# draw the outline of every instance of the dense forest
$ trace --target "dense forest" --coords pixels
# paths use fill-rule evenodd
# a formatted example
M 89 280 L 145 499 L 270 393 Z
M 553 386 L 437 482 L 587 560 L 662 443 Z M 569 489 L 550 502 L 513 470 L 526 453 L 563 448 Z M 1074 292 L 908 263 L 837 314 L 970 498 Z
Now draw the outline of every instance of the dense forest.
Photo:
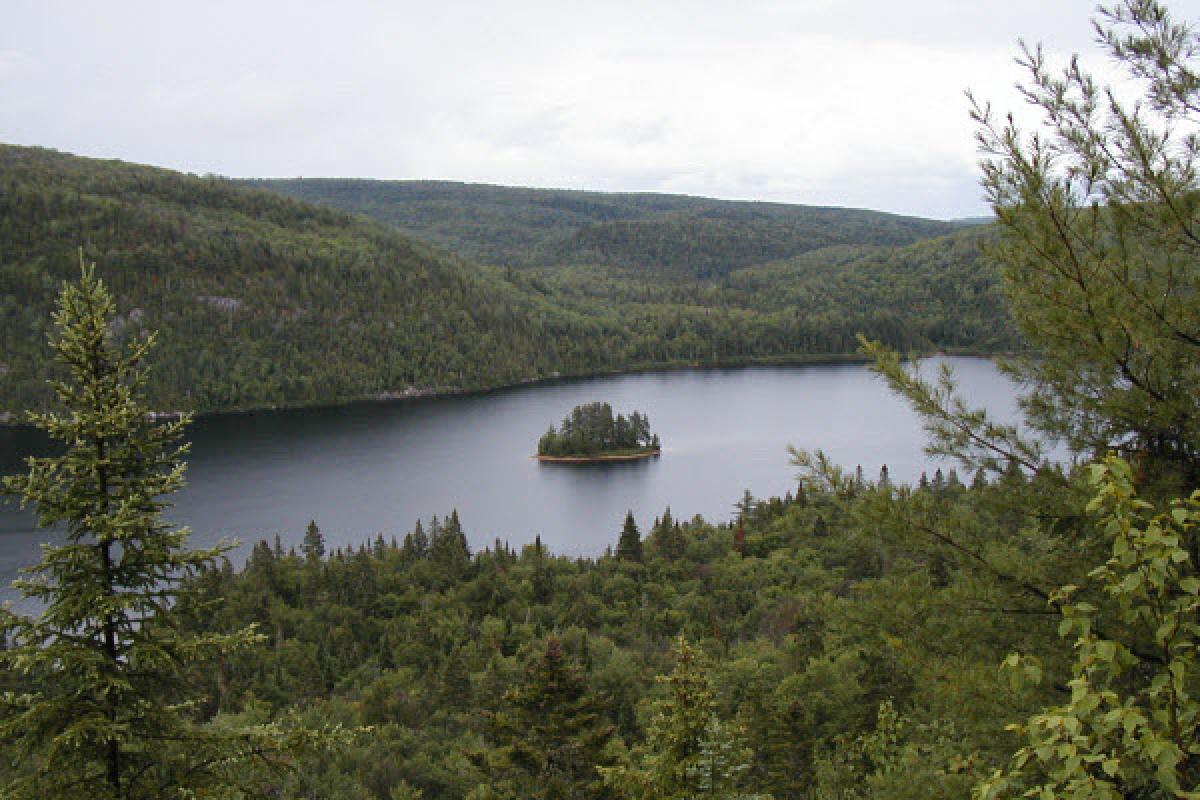
M 119 314 L 113 326 L 126 339 L 159 332 L 148 397 L 155 408 L 209 411 L 318 404 L 490 387 L 557 376 L 646 367 L 815 358 L 853 354 L 855 333 L 864 332 L 900 349 L 990 351 L 1013 349 L 1017 342 L 992 268 L 977 257 L 977 240 L 956 235 L 899 248 L 852 244 L 706 277 L 679 272 L 595 265 L 529 271 L 476 264 L 426 246 L 376 222 L 223 180 L 27 148 L 0 147 L 0 414 L 44 406 L 52 398 L 44 383 L 51 365 L 44 343 L 52 302 L 61 282 L 77 273 L 80 247 L 116 295 Z M 911 241 L 944 228 L 839 210 L 817 241 Z M 712 256 L 727 266 L 741 261 L 718 247 Z
M 607 193 L 523 188 L 430 181 L 385 181 L 334 179 L 248 180 L 249 185 L 267 188 L 291 197 L 365 215 L 481 263 L 507 267 L 553 266 L 583 264 L 676 272 L 697 277 L 718 277 L 738 268 L 792 257 L 835 245 L 902 246 L 950 233 L 957 224 L 863 210 L 720 200 L 676 195 Z
M 628 454 L 660 450 L 661 444 L 658 435 L 651 430 L 647 416 L 636 410 L 627 417 L 619 413 L 614 416 L 611 405 L 603 402 L 595 402 L 577 406 L 565 417 L 558 429 L 552 425 L 538 441 L 537 456 L 587 456 L 611 454 Z
M 1099 40 L 1144 94 L 1136 112 L 1110 91 L 1102 108 L 1096 82 L 1078 62 L 1052 74 L 1036 49 L 1024 51 L 1025 95 L 1053 124 L 1030 132 L 984 105 L 975 106 L 985 189 L 999 220 L 987 253 L 999 264 L 1014 318 L 1032 350 L 1003 363 L 1025 389 L 1020 429 L 963 404 L 948 369 L 928 376 L 882 342 L 861 337 L 861 354 L 926 423 L 930 450 L 957 465 L 897 486 L 883 466 L 847 471 L 820 453 L 793 448 L 796 485 L 781 498 L 743 496 L 730 523 L 680 518 L 669 508 L 652 520 L 613 520 L 613 550 L 591 559 L 555 556 L 536 539 L 518 548 L 502 541 L 471 553 L 457 510 L 331 553 L 314 519 L 299 550 L 258 541 L 243 568 L 226 561 L 231 544 L 195 551 L 163 515 L 183 481 L 187 417 L 158 425 L 141 398 L 154 344 L 114 323 L 120 308 L 89 265 L 59 292 L 49 348 L 66 378 L 50 387 L 66 411 L 36 418 L 63 447 L 2 484 L 59 533 L 16 587 L 45 608 L 29 618 L 0 607 L 0 794 L 13 800 L 207 798 L 643 800 L 951 800 L 1161 800 L 1200 797 L 1200 247 L 1200 190 L 1193 130 L 1200 114 L 1200 35 L 1157 3 L 1129 1 L 1101 12 Z M 803 255 L 756 269 L 804 274 Z M 1063 442 L 1071 457 L 1050 457 Z

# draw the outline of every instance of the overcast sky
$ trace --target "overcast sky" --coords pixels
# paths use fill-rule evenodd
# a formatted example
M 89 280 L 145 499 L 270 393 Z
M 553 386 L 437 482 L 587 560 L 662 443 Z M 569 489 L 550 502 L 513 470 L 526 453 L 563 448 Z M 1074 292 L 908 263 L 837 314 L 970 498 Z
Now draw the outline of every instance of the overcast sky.
M 943 218 L 983 214 L 964 89 L 1008 107 L 1019 104 L 1011 85 L 1022 76 L 1012 59 L 1021 35 L 1063 55 L 1076 50 L 1101 67 L 1088 22 L 1095 3 L 1079 0 L 809 0 L 554 1 L 231 2 L 0 0 L 0 141 L 237 177 L 321 176 L 457 180 L 533 186 L 684 193 L 721 197 L 861 207 Z M 1200 20 L 1200 0 L 1171 4 L 1183 19 Z

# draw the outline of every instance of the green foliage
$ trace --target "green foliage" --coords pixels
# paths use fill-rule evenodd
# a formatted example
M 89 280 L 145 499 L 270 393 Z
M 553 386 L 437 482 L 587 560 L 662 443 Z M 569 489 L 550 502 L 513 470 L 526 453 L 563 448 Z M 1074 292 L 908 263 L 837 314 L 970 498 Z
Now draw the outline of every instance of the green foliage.
M 621 738 L 611 740 L 606 758 L 642 748 L 650 718 L 641 711 L 665 689 L 654 677 L 672 669 L 661 642 L 684 633 L 720 656 L 709 672 L 722 736 L 709 735 L 710 764 L 720 764 L 720 749 L 735 741 L 739 755 L 729 767 L 746 786 L 781 797 L 803 797 L 812 774 L 812 757 L 836 734 L 868 725 L 873 690 L 907 698 L 903 675 L 853 655 L 860 623 L 832 593 L 869 553 L 847 535 L 854 523 L 815 489 L 803 505 L 779 499 L 755 501 L 745 519 L 746 555 L 738 556 L 730 527 L 670 520 L 682 546 L 672 559 L 650 545 L 637 566 L 610 556 L 597 560 L 556 557 L 534 544 L 517 553 L 502 543 L 471 553 L 462 572 L 453 575 L 429 553 L 419 556 L 401 544 L 330 552 L 315 566 L 302 557 L 260 542 L 243 570 L 211 569 L 194 579 L 198 600 L 181 608 L 183 627 L 196 632 L 227 632 L 257 623 L 273 646 L 237 654 L 218 668 L 193 672 L 194 685 L 211 695 L 204 711 L 230 719 L 267 719 L 283 713 L 373 727 L 373 734 L 333 760 L 316 763 L 282 781 L 291 793 L 383 797 L 402 782 L 432 798 L 465 797 L 481 784 L 503 793 L 505 781 L 527 781 L 522 772 L 490 774 L 466 757 L 502 746 L 486 723 L 488 712 L 513 712 L 504 697 L 524 681 L 524 668 L 544 655 L 546 637 L 555 636 L 592 693 L 606 699 L 601 717 Z M 819 540 L 810 535 L 817 514 L 828 520 L 829 532 Z M 990 649 L 979 656 L 988 669 L 1008 650 Z M 421 526 L 442 535 L 449 522 Z
M 1195 67 L 1200 38 L 1190 25 L 1176 22 L 1158 1 L 1128 0 L 1104 9 L 1096 27 L 1098 37 L 1129 78 L 1118 92 L 1099 84 L 1074 58 L 1059 74 L 1038 48 L 1025 47 L 1020 60 L 1030 74 L 1022 93 L 1045 121 L 1035 133 L 1025 133 L 1010 118 L 998 119 L 987 106 L 975 105 L 980 144 L 989 157 L 983 164 L 983 183 L 995 210 L 1001 235 L 991 254 L 1002 263 L 1015 318 L 1036 352 L 1010 368 L 1033 389 L 1024 405 L 1031 424 L 1097 459 L 1111 448 L 1150 465 L 1180 486 L 1200 482 L 1200 306 L 1195 302 L 1200 274 L 1195 268 L 1200 197 L 1196 166 L 1200 143 L 1194 136 L 1200 93 Z
M 626 515 L 616 549 L 616 556 L 619 560 L 639 563 L 643 561 L 643 542 L 631 509 Z
M 1098 603 L 1075 599 L 1081 589 L 1064 585 L 1054 594 L 1063 618 L 1058 631 L 1065 637 L 1073 637 L 1074 661 L 1067 702 L 1031 716 L 1026 724 L 1009 727 L 1029 741 L 1014 754 L 1010 767 L 978 785 L 977 798 L 1030 796 L 1064 798 L 1195 797 L 1200 791 L 1200 705 L 1195 696 L 1200 680 L 1199 643 L 1200 578 L 1194 558 L 1200 529 L 1200 490 L 1157 515 L 1152 505 L 1137 498 L 1130 465 L 1110 455 L 1104 464 L 1092 466 L 1091 478 L 1097 494 L 1088 506 L 1111 545 L 1111 559 L 1089 573 L 1089 580 L 1103 592 Z M 1101 631 L 1115 622 L 1151 656 L 1139 655 L 1124 640 L 1111 638 Z M 1041 670 L 1012 655 L 1005 664 L 1023 676 L 1039 677 Z
M 146 391 L 151 408 L 205 411 L 309 405 L 479 389 L 561 376 L 650 367 L 795 361 L 852 355 L 859 331 L 902 349 L 992 351 L 1016 346 L 992 269 L 978 258 L 980 236 L 967 232 L 919 242 L 950 229 L 945 224 L 833 209 L 795 209 L 664 198 L 565 198 L 565 206 L 613 205 L 668 213 L 664 221 L 625 220 L 625 211 L 597 212 L 618 227 L 591 234 L 543 266 L 517 271 L 507 257 L 483 267 L 434 250 L 378 223 L 224 180 L 12 146 L 0 146 L 0 342 L 0 423 L 22 408 L 45 408 L 55 400 L 44 384 L 53 371 L 42 341 L 55 290 L 81 242 L 89 256 L 115 266 L 105 277 L 118 303 L 113 332 L 130 341 L 159 330 Z M 554 216 L 539 196 L 525 206 L 534 216 L 531 230 L 501 232 L 512 221 L 504 213 L 481 234 L 530 255 L 536 247 L 539 208 Z M 478 207 L 430 204 L 429 219 L 468 232 Z M 615 264 L 574 260 L 607 249 L 614 253 Z
M 622 413 L 614 416 L 610 404 L 601 402 L 578 405 L 563 420 L 559 430 L 551 426 L 538 442 L 538 456 L 584 456 L 635 453 L 656 450 L 661 447 L 657 434 L 651 432 L 648 418 L 639 411 L 633 411 L 627 419 Z
M 903 245 L 953 232 L 954 224 L 862 210 L 726 201 L 675 195 L 608 193 L 520 188 L 427 181 L 386 181 L 334 179 L 252 180 L 249 185 L 268 188 L 292 197 L 366 215 L 417 237 L 486 264 L 521 267 L 586 264 L 675 271 L 713 277 L 744 266 L 778 260 L 837 244 Z
M 112 298 L 87 265 L 78 284 L 65 286 L 59 298 L 52 349 L 67 378 L 53 385 L 65 413 L 31 414 L 30 420 L 64 445 L 62 455 L 29 459 L 29 473 L 5 478 L 3 490 L 36 507 L 40 526 L 61 528 L 66 543 L 42 545 L 42 560 L 13 585 L 24 595 L 44 605 L 40 616 L 26 617 L 3 611 L 8 646 L 0 652 L 0 661 L 18 686 L 0 701 L 0 739 L 8 743 L 19 767 L 3 794 L 12 798 L 110 798 L 241 797 L 240 791 L 261 790 L 273 777 L 260 766 L 284 767 L 289 740 L 278 727 L 263 725 L 238 728 L 200 727 L 193 717 L 197 695 L 190 682 L 189 669 L 243 652 L 261 638 L 248 626 L 225 633 L 181 631 L 174 606 L 195 593 L 181 582 L 212 565 L 230 546 L 199 550 L 186 549 L 187 532 L 162 521 L 165 498 L 183 485 L 185 447 L 177 444 L 187 418 L 160 426 L 150 422 L 139 395 L 147 380 L 142 364 L 153 343 L 153 336 L 118 349 L 111 334 Z
M 960 798 L 966 795 L 972 784 L 972 765 L 969 759 L 958 759 L 954 725 L 943 722 L 931 725 L 914 725 L 910 719 L 898 713 L 889 699 L 879 705 L 875 728 L 848 741 L 844 736 L 836 739 L 830 755 L 817 760 L 815 800 L 858 800 L 862 798 L 887 798 L 921 800 Z M 937 765 L 940 769 L 930 770 L 929 764 Z
M 675 666 L 671 673 L 658 679 L 668 690 L 667 697 L 656 702 L 647 728 L 645 745 L 635 753 L 634 764 L 604 770 L 605 781 L 622 796 L 634 800 L 689 800 L 696 797 L 709 797 L 739 800 L 751 797 L 739 791 L 752 754 L 744 745 L 741 729 L 735 723 L 724 723 L 718 718 L 715 693 L 700 651 L 680 636 L 675 649 Z
M 1194 240 L 1197 141 L 1190 134 L 1199 86 L 1191 65 L 1197 51 L 1197 35 L 1151 0 L 1132 0 L 1102 11 L 1098 36 L 1141 88 L 1144 103 L 1135 110 L 1095 83 L 1074 59 L 1060 77 L 1052 73 L 1039 49 L 1026 49 L 1023 60 L 1032 78 L 1025 97 L 1044 114 L 1045 129 L 1029 135 L 977 105 L 981 144 L 989 154 L 983 179 L 996 211 L 1001 235 L 989 252 L 1001 262 L 1015 317 L 1031 345 L 1030 355 L 1006 366 L 1031 392 L 1022 402 L 1030 433 L 999 424 L 957 400 L 949 374 L 928 382 L 881 345 L 864 343 L 878 370 L 924 417 L 933 436 L 931 449 L 979 470 L 969 493 L 981 500 L 967 514 L 946 516 L 946 499 L 963 487 L 926 483 L 915 491 L 871 488 L 864 511 L 877 522 L 883 570 L 895 575 L 894 558 L 911 552 L 926 565 L 888 591 L 897 610 L 918 584 L 928 581 L 955 607 L 997 616 L 954 634 L 943 617 L 933 640 L 925 623 L 917 646 L 896 640 L 896 648 L 933 663 L 929 650 L 955 642 L 960 648 L 1011 641 L 1012 686 L 990 689 L 991 710 L 950 715 L 960 727 L 1001 716 L 1004 706 L 1034 705 L 1020 731 L 1029 743 L 978 789 L 979 796 L 1126 797 L 1190 796 L 1197 783 L 1190 697 L 1197 682 L 1192 661 L 1195 554 L 1192 511 L 1179 507 L 1156 521 L 1148 504 L 1197 489 L 1198 425 Z M 1102 490 L 1097 500 L 1084 472 L 1045 464 L 1046 441 L 1062 441 L 1086 460 L 1113 449 L 1130 457 L 1092 468 Z M 863 492 L 818 454 L 796 453 L 797 459 L 825 489 L 858 503 Z M 996 756 L 994 746 L 968 755 L 977 767 Z M 1047 635 L 1074 635 L 1072 650 Z M 940 618 L 932 602 L 914 607 Z M 959 671 L 958 682 L 978 682 L 978 677 Z M 1099 526 L 1087 512 L 1103 511 Z
M 307 560 L 314 562 L 321 560 L 325 554 L 325 543 L 324 538 L 314 520 L 310 520 L 305 532 L 302 543 L 301 550 Z
M 598 769 L 610 761 L 606 748 L 615 728 L 605 720 L 605 703 L 588 688 L 586 677 L 571 663 L 558 639 L 549 638 L 542 655 L 528 666 L 522 682 L 505 693 L 502 708 L 489 716 L 487 735 L 497 744 L 483 757 L 486 770 L 492 777 L 492 797 L 573 799 L 606 797 Z
M 566 311 L 529 286 L 506 280 L 497 271 L 468 265 L 367 221 L 212 178 L 199 178 L 158 169 L 72 157 L 36 148 L 0 147 L 0 341 L 5 342 L 0 379 L 0 412 L 54 403 L 43 382 L 52 375 L 41 342 L 58 281 L 70 278 L 69 260 L 81 243 L 87 254 L 113 266 L 105 277 L 120 310 L 111 323 L 119 338 L 133 342 L 158 329 L 159 345 L 151 356 L 146 398 L 153 408 L 204 411 L 317 404 L 488 387 L 615 365 L 626 338 L 619 325 Z

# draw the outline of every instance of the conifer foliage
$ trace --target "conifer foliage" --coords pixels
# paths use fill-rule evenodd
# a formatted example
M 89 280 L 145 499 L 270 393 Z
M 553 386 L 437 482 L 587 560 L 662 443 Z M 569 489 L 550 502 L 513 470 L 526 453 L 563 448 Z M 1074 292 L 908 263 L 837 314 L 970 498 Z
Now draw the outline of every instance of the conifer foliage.
M 1096 457 L 1113 448 L 1154 465 L 1156 470 L 1193 486 L 1200 481 L 1200 309 L 1196 302 L 1200 274 L 1195 265 L 1200 251 L 1200 140 L 1194 135 L 1200 116 L 1200 34 L 1155 0 L 1125 0 L 1100 7 L 1094 26 L 1098 38 L 1127 80 L 1118 89 L 1103 85 L 1074 59 L 1060 71 L 1053 68 L 1041 48 L 1025 47 L 1018 60 L 1029 73 L 1021 92 L 1046 123 L 1030 132 L 977 103 L 978 139 L 985 156 L 982 182 L 998 218 L 1001 237 L 992 254 L 1001 263 L 1015 319 L 1036 352 L 1011 366 L 1031 392 L 1024 404 L 1030 424 Z
M 642 562 L 644 553 L 643 544 L 636 522 L 631 509 L 626 515 L 618 542 L 616 553 L 618 559 L 625 561 Z
M 528 666 L 523 681 L 505 693 L 503 708 L 489 717 L 490 732 L 497 745 L 484 759 L 487 770 L 493 778 L 492 785 L 475 793 L 483 797 L 560 798 L 596 798 L 608 796 L 596 767 L 610 763 L 605 750 L 616 729 L 607 720 L 607 707 L 602 698 L 589 690 L 586 677 L 566 654 L 560 641 L 553 637 L 548 640 L 543 654 Z
M 184 595 L 180 581 L 212 564 L 230 545 L 200 550 L 186 549 L 187 530 L 170 526 L 161 518 L 166 496 L 182 487 L 186 446 L 178 443 L 188 418 L 156 425 L 138 398 L 146 376 L 140 365 L 153 343 L 153 336 L 119 347 L 110 326 L 115 304 L 91 266 L 83 265 L 80 283 L 63 287 L 54 319 L 53 351 L 67 378 L 52 384 L 66 413 L 32 414 L 29 419 L 65 446 L 61 456 L 29 459 L 29 473 L 5 478 L 4 490 L 36 508 L 40 526 L 61 528 L 62 543 L 42 545 L 42 559 L 14 587 L 44 607 L 40 616 L 27 617 L 1 611 L 10 646 L 0 653 L 0 663 L 19 683 L 20 690 L 6 693 L 0 702 L 0 738 L 15 744 L 19 775 L 3 794 L 9 798 L 93 798 L 97 800 L 221 796 L 221 790 L 249 780 L 235 775 L 248 758 L 278 754 L 271 729 L 218 732 L 197 727 L 189 717 L 187 668 L 219 653 L 228 654 L 250 645 L 258 638 L 251 628 L 228 634 L 181 632 L 172 611 Z
M 697 797 L 720 798 L 724 800 L 769 800 L 766 796 L 744 794 L 739 787 L 752 759 L 742 731 L 736 724 L 722 722 L 717 714 L 716 692 L 708 675 L 702 651 L 681 637 L 676 644 L 676 665 L 671 674 L 657 679 L 668 688 L 668 696 L 657 702 L 646 732 L 646 743 L 638 763 L 604 770 L 605 779 L 621 796 L 643 800 L 686 800 Z
M 564 419 L 560 428 L 556 430 L 553 426 L 540 438 L 538 446 L 538 456 L 577 456 L 659 450 L 661 446 L 658 435 L 651 431 L 647 416 L 636 410 L 627 418 L 622 414 L 613 415 L 612 406 L 607 403 L 596 402 L 577 406 Z

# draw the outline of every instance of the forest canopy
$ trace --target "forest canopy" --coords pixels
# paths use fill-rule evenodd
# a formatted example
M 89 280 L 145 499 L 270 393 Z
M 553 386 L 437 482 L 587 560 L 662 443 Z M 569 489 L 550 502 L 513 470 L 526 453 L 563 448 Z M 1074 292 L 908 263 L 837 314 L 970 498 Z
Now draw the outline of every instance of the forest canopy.
M 663 224 L 639 221 L 622 234 L 621 259 L 557 262 L 541 267 L 481 265 L 430 246 L 372 220 L 225 180 L 112 161 L 81 158 L 42 149 L 0 145 L 0 423 L 16 421 L 18 411 L 55 404 L 45 379 L 57 377 L 45 343 L 54 298 L 62 281 L 71 279 L 81 246 L 115 296 L 114 332 L 128 342 L 158 332 L 146 400 L 155 409 L 205 412 L 314 405 L 476 390 L 557 377 L 656 367 L 790 362 L 853 357 L 860 331 L 905 351 L 1007 352 L 1018 346 L 993 269 L 978 256 L 986 231 L 961 231 L 939 239 L 946 225 L 843 210 L 800 212 L 733 204 L 715 216 L 698 210 Z M 757 249 L 755 231 L 763 218 L 787 245 Z M 789 227 L 793 219 L 811 219 L 815 233 Z M 595 202 L 625 203 L 599 194 Z
M 612 455 L 629 455 L 658 452 L 661 447 L 658 435 L 652 432 L 646 415 L 636 410 L 627 417 L 619 413 L 614 416 L 612 406 L 604 401 L 577 405 L 563 420 L 559 429 L 551 426 L 538 442 L 538 456 L 561 457 L 574 457 Z

